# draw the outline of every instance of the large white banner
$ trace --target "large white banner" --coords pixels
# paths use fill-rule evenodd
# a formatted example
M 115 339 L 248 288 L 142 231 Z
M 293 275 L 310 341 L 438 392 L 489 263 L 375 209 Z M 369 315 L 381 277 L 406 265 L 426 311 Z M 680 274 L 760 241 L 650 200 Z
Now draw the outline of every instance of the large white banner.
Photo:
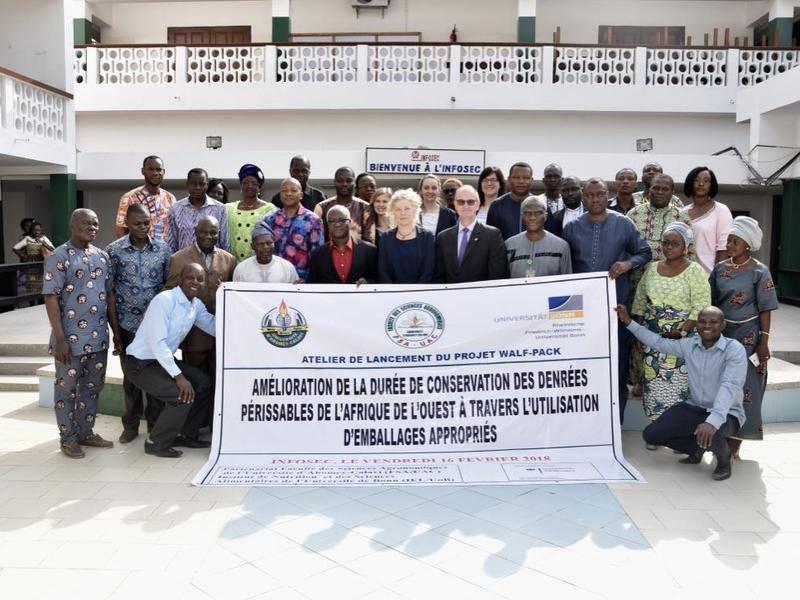
M 605 274 L 580 275 L 445 286 L 373 286 L 260 284 L 225 284 L 217 295 L 217 378 L 214 437 L 209 461 L 193 480 L 197 485 L 308 485 L 495 484 L 641 481 L 641 477 L 622 456 L 617 399 L 615 289 Z

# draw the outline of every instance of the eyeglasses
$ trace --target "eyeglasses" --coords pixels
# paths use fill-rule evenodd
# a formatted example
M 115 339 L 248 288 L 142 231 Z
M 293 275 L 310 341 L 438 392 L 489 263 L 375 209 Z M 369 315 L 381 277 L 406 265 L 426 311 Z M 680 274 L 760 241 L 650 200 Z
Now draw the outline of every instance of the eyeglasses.
M 483 183 L 498 184 L 499 182 L 500 181 L 496 178 L 486 178 L 481 182 Z
M 671 248 L 678 248 L 684 245 L 683 244 L 683 243 L 679 241 L 672 241 L 662 240 L 660 243 L 662 247 Z
M 341 225 L 345 224 L 350 223 L 351 219 L 343 218 L 339 218 L 341 219 L 336 219 L 328 220 L 328 224 L 331 225 Z
M 606 191 L 603 191 L 599 192 L 595 192 L 597 193 L 589 192 L 590 193 L 584 192 L 583 194 L 583 198 L 586 199 L 594 199 L 607 198 L 608 196 L 608 192 Z
M 463 206 L 465 205 L 472 206 L 478 203 L 478 201 L 473 199 L 456 199 L 455 202 L 456 205 Z

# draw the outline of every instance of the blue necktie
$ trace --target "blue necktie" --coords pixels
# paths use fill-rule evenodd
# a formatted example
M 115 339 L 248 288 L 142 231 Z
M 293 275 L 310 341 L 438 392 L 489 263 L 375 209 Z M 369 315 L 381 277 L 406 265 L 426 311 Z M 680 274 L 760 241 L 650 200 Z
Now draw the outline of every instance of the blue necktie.
M 458 265 L 461 266 L 466 249 L 468 243 L 469 235 L 469 228 L 463 228 L 461 233 L 462 233 L 459 243 L 457 254 Z

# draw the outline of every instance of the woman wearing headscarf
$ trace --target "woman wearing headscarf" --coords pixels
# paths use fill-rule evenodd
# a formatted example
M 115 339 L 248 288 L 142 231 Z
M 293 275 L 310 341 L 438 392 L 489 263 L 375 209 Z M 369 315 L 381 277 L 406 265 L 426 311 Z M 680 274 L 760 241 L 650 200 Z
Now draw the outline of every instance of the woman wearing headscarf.
M 238 174 L 241 191 L 241 201 L 225 204 L 229 233 L 229 240 L 231 252 L 236 258 L 238 263 L 253 255 L 251 240 L 253 227 L 265 217 L 277 208 L 272 204 L 260 198 L 259 194 L 265 179 L 261 170 L 257 165 L 245 164 L 240 169 Z
M 692 229 L 686 224 L 677 220 L 664 228 L 661 238 L 662 259 L 648 265 L 636 291 L 631 311 L 637 321 L 663 337 L 677 339 L 689 336 L 693 332 L 699 312 L 710 304 L 711 297 L 709 285 L 705 272 L 699 264 L 688 259 L 687 253 L 692 241 Z M 646 416 L 654 421 L 669 407 L 686 399 L 688 395 L 688 373 L 683 359 L 665 355 L 645 345 L 642 349 L 644 372 L 643 406 Z
M 737 340 L 744 346 L 748 356 L 756 355 L 758 361 L 748 361 L 748 369 L 743 392 L 746 420 L 735 438 L 728 438 L 733 456 L 737 459 L 742 439 L 763 439 L 761 406 L 767 378 L 767 362 L 770 358 L 769 337 L 772 311 L 778 308 L 777 294 L 769 269 L 750 255 L 761 247 L 762 232 L 756 220 L 745 216 L 739 216 L 734 219 L 728 235 L 726 248 L 729 257 L 715 265 L 710 277 L 713 304 L 722 310 L 726 320 L 725 336 Z

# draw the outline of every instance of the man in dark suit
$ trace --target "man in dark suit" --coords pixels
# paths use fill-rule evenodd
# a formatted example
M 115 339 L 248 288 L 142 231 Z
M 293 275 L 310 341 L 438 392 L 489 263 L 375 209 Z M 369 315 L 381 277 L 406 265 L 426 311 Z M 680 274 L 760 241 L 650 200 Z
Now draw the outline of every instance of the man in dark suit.
M 552 227 L 548 230 L 557 236 L 561 237 L 564 227 L 569 223 L 579 218 L 584 212 L 582 200 L 582 192 L 580 179 L 574 176 L 568 176 L 562 178 L 561 196 L 565 207 L 554 214 L 552 221 Z
M 499 229 L 488 225 L 484 225 L 477 221 L 477 214 L 480 206 L 477 190 L 468 184 L 456 190 L 454 204 L 460 220 L 456 225 L 441 232 L 436 239 L 437 269 L 436 281 L 444 283 L 457 283 L 508 278 L 508 268 L 503 236 Z
M 308 283 L 338 284 L 340 283 L 359 284 L 375 281 L 377 277 L 377 248 L 369 242 L 354 239 L 350 234 L 350 214 L 346 207 L 336 205 L 330 208 L 326 215 L 330 241 L 313 251 L 310 256 Z

